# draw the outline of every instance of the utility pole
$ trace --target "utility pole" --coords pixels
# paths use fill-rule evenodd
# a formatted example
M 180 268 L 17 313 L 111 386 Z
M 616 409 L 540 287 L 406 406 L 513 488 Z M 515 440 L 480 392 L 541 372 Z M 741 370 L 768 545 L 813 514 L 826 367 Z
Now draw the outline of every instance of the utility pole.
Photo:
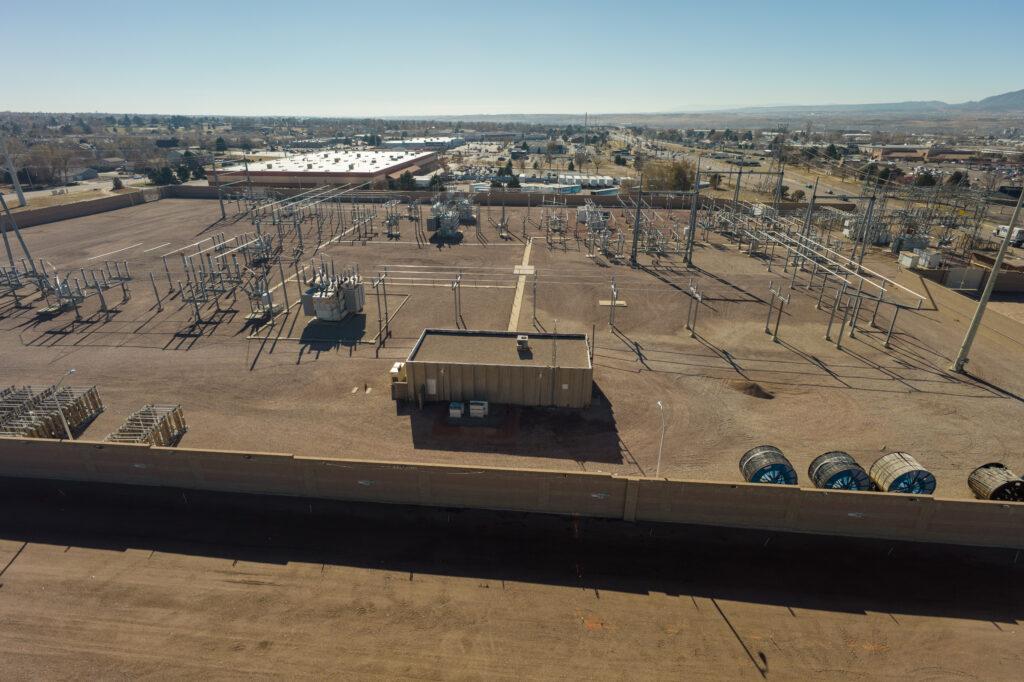
M 666 428 L 666 422 L 664 406 L 660 400 L 656 404 L 660 411 L 661 423 L 661 432 L 660 436 L 658 454 L 656 466 L 655 478 L 660 478 L 660 472 L 663 448 Z
M 861 239 L 860 252 L 858 260 L 858 265 L 862 264 L 864 259 L 873 215 L 873 210 L 876 202 L 876 198 L 873 194 L 869 199 L 868 206 L 866 210 L 863 227 L 861 231 Z M 855 246 L 856 249 L 856 241 Z
M 998 273 L 1012 239 L 1014 227 L 1017 223 L 1024 199 L 1024 191 L 1019 197 L 1007 227 L 1007 232 L 1000 246 L 973 318 L 957 356 L 950 369 L 955 372 L 962 373 L 982 318 L 995 285 Z
M 13 257 L 8 244 L 6 233 L 8 229 L 13 231 L 33 271 L 36 269 L 30 252 L 22 236 L 15 220 L 1 192 L 0 194 L 0 206 L 6 215 L 7 221 L 7 227 L 0 226 L 0 230 L 4 231 L 4 241 L 8 256 L 11 263 L 12 269 L 16 269 Z
M 218 190 L 218 197 L 222 219 L 226 219 L 226 213 L 223 200 L 223 191 L 220 185 L 217 173 L 216 160 L 216 151 L 214 150 L 212 157 L 212 173 L 214 182 L 217 186 Z
M 21 207 L 26 206 L 27 202 L 23 191 L 15 168 L 10 155 L 6 147 L 6 141 L 0 141 L 0 150 L 5 155 L 6 166 L 16 193 L 18 197 Z
M 700 179 L 700 170 L 701 156 L 698 156 L 693 189 L 690 200 L 690 210 L 688 231 L 686 243 L 684 251 L 684 262 L 687 267 L 692 267 L 692 255 L 696 229 L 697 229 L 697 214 L 699 203 Z
M 800 255 L 800 251 L 805 239 L 810 237 L 812 226 L 813 214 L 815 207 L 818 184 L 820 178 L 816 178 L 810 201 L 809 201 L 805 217 L 805 221 L 798 240 L 798 250 L 794 257 L 794 267 L 799 267 L 802 262 Z M 778 191 L 781 196 L 781 184 Z
M 642 172 L 639 178 L 636 213 L 635 218 L 633 239 L 632 243 L 630 265 L 634 268 L 638 268 L 638 259 L 637 261 L 639 233 L 641 218 L 642 201 L 643 189 L 642 191 L 643 177 Z

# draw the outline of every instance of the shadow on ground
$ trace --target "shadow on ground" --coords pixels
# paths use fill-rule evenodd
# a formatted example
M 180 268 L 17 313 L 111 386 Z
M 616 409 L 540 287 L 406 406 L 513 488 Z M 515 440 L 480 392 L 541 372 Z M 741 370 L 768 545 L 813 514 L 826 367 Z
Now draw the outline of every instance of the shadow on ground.
M 490 405 L 490 415 L 485 419 L 466 418 L 455 420 L 449 418 L 448 403 L 426 403 L 421 410 L 412 402 L 399 403 L 399 414 L 409 415 L 413 447 L 420 449 L 494 453 L 564 459 L 586 462 L 621 463 L 623 459 L 614 412 L 608 398 L 595 386 L 591 406 L 585 409 L 529 407 L 501 405 Z
M 976 549 L 707 527 L 639 523 L 530 514 L 366 504 L 185 490 L 0 478 L 0 537 L 9 540 L 122 551 L 136 549 L 277 564 L 308 562 L 401 572 L 471 577 L 579 587 L 600 592 L 658 593 L 860 614 L 873 612 L 961 618 L 1013 624 L 1024 615 L 1024 599 L 1017 588 L 1024 570 L 1013 550 Z
M 339 322 L 324 321 L 316 319 L 310 320 L 303 329 L 300 338 L 300 345 L 307 351 L 322 352 L 331 350 L 341 347 L 352 347 L 358 345 L 366 333 L 366 315 L 361 313 L 349 317 Z

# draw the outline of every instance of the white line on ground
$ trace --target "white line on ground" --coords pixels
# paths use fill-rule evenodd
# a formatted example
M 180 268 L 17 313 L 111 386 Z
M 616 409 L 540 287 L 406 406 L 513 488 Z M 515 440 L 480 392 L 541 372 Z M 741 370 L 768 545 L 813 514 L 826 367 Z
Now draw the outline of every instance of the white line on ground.
M 167 253 L 163 254 L 163 256 L 169 256 L 179 252 L 199 245 L 213 238 L 209 237 L 198 242 L 188 245 Z
M 131 249 L 144 244 L 140 242 L 127 247 L 102 254 L 88 258 L 87 261 L 93 260 Z
M 508 331 L 515 331 L 517 330 L 522 301 L 527 279 L 527 274 L 520 274 L 518 280 L 508 327 Z M 526 244 L 522 261 L 521 266 L 525 268 L 529 263 L 533 240 L 532 236 Z
M 171 242 L 167 242 L 145 250 L 144 249 L 143 253 L 147 253 L 166 246 L 171 244 L 169 243 Z

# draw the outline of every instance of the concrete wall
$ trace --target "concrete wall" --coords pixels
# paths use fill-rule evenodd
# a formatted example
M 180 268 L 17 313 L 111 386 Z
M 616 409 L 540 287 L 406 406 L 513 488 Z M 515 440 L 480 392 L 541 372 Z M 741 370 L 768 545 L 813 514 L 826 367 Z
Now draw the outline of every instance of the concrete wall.
M 950 267 L 944 271 L 942 282 L 947 287 L 959 290 L 964 290 L 977 291 L 981 288 L 984 278 L 985 272 L 982 268 L 962 267 Z
M 22 228 L 124 208 L 161 199 L 163 195 L 162 188 L 147 188 L 142 190 L 132 191 L 100 198 L 60 205 L 14 212 L 13 216 L 18 227 Z M 7 215 L 0 215 L 0 222 L 6 227 L 8 223 Z
M 646 521 L 735 527 L 791 532 L 979 546 L 1024 548 L 1024 504 L 944 499 L 924 496 L 803 489 L 798 487 L 623 477 L 608 474 L 400 463 L 297 457 L 286 454 L 214 451 L 90 442 L 0 438 L 0 476 L 99 482 L 319 498 L 352 501 L 523 511 Z
M 43 208 L 15 212 L 14 216 L 19 228 L 48 223 L 114 210 L 166 198 L 218 199 L 217 187 L 191 185 L 154 187 L 96 199 Z M 412 198 L 423 203 L 429 203 L 436 193 L 428 191 L 415 191 L 409 192 L 395 191 L 391 192 L 365 192 L 345 196 L 363 202 L 382 202 L 396 198 Z M 495 208 L 504 203 L 508 206 L 538 206 L 542 195 L 513 192 L 495 192 L 490 194 L 490 201 Z M 566 200 L 568 207 L 582 206 L 589 198 L 598 206 L 609 207 L 621 206 L 618 197 L 612 196 L 558 195 L 559 201 Z M 688 207 L 688 200 L 679 198 L 671 199 L 656 195 L 644 197 L 652 206 L 679 209 Z M 783 202 L 779 208 L 784 212 L 804 210 L 807 204 L 792 202 Z M 488 201 L 488 195 L 476 195 L 476 203 L 486 205 Z M 853 204 L 834 203 L 835 208 L 852 210 Z M 714 204 L 724 207 L 730 204 L 729 200 L 715 199 Z M 297 193 L 303 190 L 297 188 L 283 193 Z M 0 215 L 0 222 L 6 223 L 6 217 Z M 555 195 L 543 195 L 549 198 Z
M 554 197 L 572 207 L 584 205 L 588 200 L 594 201 L 595 205 L 607 207 L 621 207 L 618 196 L 594 196 L 579 194 L 564 195 L 493 191 L 488 194 L 475 194 L 475 202 L 485 207 L 489 202 L 495 208 L 500 208 L 503 202 L 508 206 L 540 206 L 542 196 L 548 199 Z M 429 203 L 437 193 L 430 191 L 396 191 L 369 191 L 346 194 L 346 200 L 351 201 L 354 196 L 355 201 L 368 202 L 382 202 L 396 198 L 411 198 L 419 202 Z M 186 185 L 165 187 L 166 196 L 176 198 L 217 198 L 217 187 Z M 645 201 L 656 207 L 667 207 L 675 209 L 687 208 L 689 204 L 688 198 L 668 198 L 660 194 L 645 195 Z M 806 203 L 798 202 L 781 202 L 780 211 L 806 210 Z M 833 201 L 828 204 L 842 210 L 851 210 L 855 207 L 852 203 Z M 724 199 L 713 199 L 717 206 L 726 207 L 731 205 L 731 201 Z M 298 194 L 299 189 L 283 190 L 279 194 Z M 702 205 L 710 201 L 705 195 Z

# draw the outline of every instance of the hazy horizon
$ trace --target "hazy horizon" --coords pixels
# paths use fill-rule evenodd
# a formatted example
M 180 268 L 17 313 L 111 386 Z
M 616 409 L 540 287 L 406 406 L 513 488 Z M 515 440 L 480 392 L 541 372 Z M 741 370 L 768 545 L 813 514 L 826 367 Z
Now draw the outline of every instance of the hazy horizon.
M 650 1 L 629 6 L 597 0 L 582 5 L 552 5 L 526 1 L 512 10 L 466 2 L 447 3 L 442 9 L 398 1 L 383 14 L 372 7 L 319 7 L 314 4 L 254 2 L 240 8 L 186 1 L 172 9 L 111 5 L 109 11 L 74 2 L 12 7 L 7 12 L 8 50 L 17 68 L 7 70 L 0 109 L 31 112 L 119 112 L 192 115 L 418 118 L 472 116 L 675 113 L 754 107 L 863 104 L 921 100 L 960 103 L 1022 88 L 1011 68 L 1024 54 L 1018 35 L 1024 8 L 989 0 L 974 3 L 966 15 L 962 3 L 939 1 L 920 9 L 882 2 L 828 4 L 796 0 L 785 11 L 745 0 L 730 4 L 728 16 L 702 3 Z

